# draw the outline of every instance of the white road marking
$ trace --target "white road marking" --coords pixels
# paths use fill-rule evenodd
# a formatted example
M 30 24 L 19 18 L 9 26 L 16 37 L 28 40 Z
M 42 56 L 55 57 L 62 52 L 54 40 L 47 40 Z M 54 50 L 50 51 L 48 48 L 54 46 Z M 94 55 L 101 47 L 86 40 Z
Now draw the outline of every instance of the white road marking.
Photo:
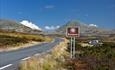
M 21 60 L 26 60 L 31 58 L 32 57 L 27 57 Z
M 2 70 L 8 67 L 13 65 L 14 64 L 9 64 L 7 65 L 6 65 L 2 67 L 0 67 L 0 70 Z
M 41 54 L 35 54 L 35 56 L 39 56 Z

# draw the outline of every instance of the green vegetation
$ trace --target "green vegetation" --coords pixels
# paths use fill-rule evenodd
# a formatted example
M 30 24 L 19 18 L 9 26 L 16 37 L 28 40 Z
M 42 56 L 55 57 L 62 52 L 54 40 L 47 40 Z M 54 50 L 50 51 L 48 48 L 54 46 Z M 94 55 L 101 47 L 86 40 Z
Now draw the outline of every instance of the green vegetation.
M 84 63 L 90 65 L 88 67 L 90 68 L 87 70 L 114 70 L 115 69 L 114 64 L 115 66 L 115 43 L 113 42 L 104 42 L 103 45 L 99 46 L 95 46 L 89 47 L 90 46 L 84 47 L 83 47 L 80 45 L 76 43 L 76 52 L 79 51 L 82 53 L 76 53 L 76 61 L 73 61 L 75 62 L 71 64 L 70 62 L 68 65 L 69 66 L 70 66 L 74 69 L 78 69 L 76 68 L 78 64 L 76 64 L 77 62 L 82 60 L 82 61 L 86 62 Z M 70 47 L 68 47 L 68 52 L 70 49 Z
M 7 48 L 12 46 L 13 47 L 18 46 L 22 44 L 28 43 L 32 41 L 41 42 L 50 42 L 53 40 L 51 38 L 40 35 L 36 35 L 28 34 L 19 33 L 13 32 L 15 33 L 11 32 L 6 32 L 8 33 L 4 32 L 1 32 L 0 35 L 0 48 Z
M 0 48 L 5 48 L 9 46 L 17 46 L 15 45 L 19 46 L 17 45 L 24 43 L 22 44 L 27 43 L 29 42 L 25 39 L 17 37 L 14 37 L 6 35 L 0 35 Z

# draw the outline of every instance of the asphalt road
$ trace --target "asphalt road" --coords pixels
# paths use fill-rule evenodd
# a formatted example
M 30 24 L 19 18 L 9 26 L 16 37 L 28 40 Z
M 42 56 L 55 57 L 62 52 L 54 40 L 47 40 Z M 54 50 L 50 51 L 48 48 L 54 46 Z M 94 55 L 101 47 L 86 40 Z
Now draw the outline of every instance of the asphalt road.
M 12 70 L 7 68 L 9 67 L 10 69 L 10 66 L 13 66 L 13 64 L 18 63 L 22 60 L 24 60 L 28 59 L 32 56 L 39 53 L 39 54 L 47 51 L 51 49 L 56 45 L 60 43 L 59 42 L 63 41 L 63 40 L 59 38 L 55 38 L 55 40 L 53 42 L 49 43 L 44 43 L 30 47 L 17 50 L 5 52 L 0 52 L 0 70 Z

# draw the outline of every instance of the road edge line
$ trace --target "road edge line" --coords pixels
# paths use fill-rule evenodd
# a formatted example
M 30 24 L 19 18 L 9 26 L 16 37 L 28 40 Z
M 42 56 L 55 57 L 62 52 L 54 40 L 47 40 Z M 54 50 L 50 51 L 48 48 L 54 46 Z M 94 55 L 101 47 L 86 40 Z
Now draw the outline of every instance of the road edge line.
M 7 65 L 6 65 L 2 67 L 0 67 L 0 70 L 2 70 L 8 67 L 13 65 L 14 64 L 9 64 Z
M 22 60 L 26 60 L 31 58 L 32 57 L 28 57 L 21 59 Z

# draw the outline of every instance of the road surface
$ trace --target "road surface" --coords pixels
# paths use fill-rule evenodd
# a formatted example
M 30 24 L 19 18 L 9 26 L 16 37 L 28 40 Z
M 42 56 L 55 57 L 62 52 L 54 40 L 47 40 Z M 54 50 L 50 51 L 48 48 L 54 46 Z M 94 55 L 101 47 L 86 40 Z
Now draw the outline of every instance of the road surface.
M 17 63 L 18 63 L 22 60 L 25 60 L 30 58 L 30 56 L 32 56 L 39 53 L 39 54 L 47 51 L 51 49 L 60 42 L 63 41 L 63 40 L 59 38 L 55 38 L 55 40 L 53 42 L 49 43 L 44 43 L 30 47 L 17 50 L 5 52 L 0 52 L 0 70 L 13 70 L 11 69 L 10 68 L 10 67 Z

